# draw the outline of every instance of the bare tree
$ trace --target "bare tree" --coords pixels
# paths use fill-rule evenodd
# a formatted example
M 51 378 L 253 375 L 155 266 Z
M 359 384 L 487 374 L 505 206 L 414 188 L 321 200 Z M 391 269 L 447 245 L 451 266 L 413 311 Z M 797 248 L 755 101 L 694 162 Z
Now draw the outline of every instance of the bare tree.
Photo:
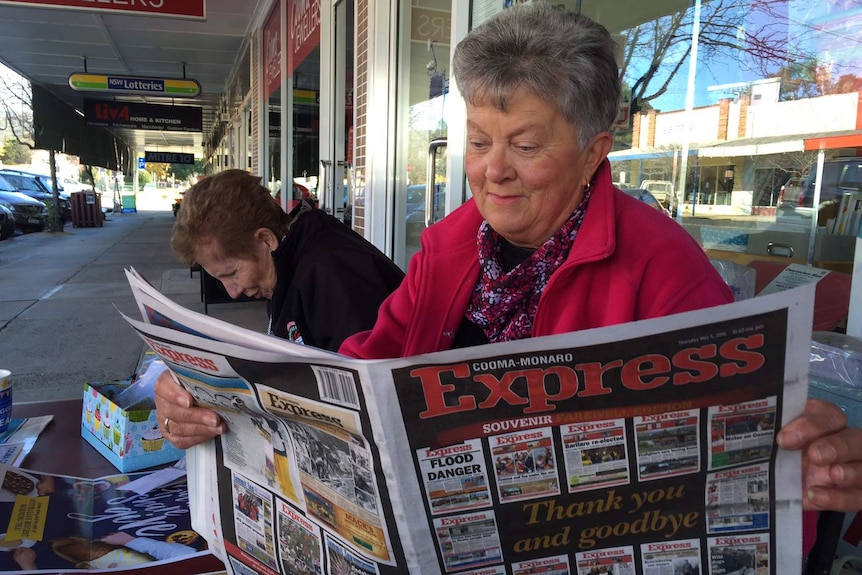
M 35 149 L 35 140 L 33 114 L 32 86 L 30 81 L 7 69 L 0 69 L 0 111 L 5 121 L 5 129 L 19 145 L 25 146 L 31 150 Z M 51 231 L 63 231 L 63 222 L 61 218 L 59 203 L 59 193 L 56 174 L 55 151 L 50 149 L 51 171 L 53 186 L 53 199 L 50 212 L 52 214 Z
M 751 72 L 760 77 L 772 77 L 792 63 L 813 58 L 813 54 L 806 53 L 803 42 L 795 43 L 788 41 L 789 20 L 786 0 L 714 0 L 703 2 L 698 40 L 698 62 L 700 67 L 709 69 L 712 62 L 735 62 L 741 70 Z M 625 47 L 621 65 L 621 79 L 631 88 L 632 100 L 638 109 L 650 109 L 653 101 L 666 93 L 671 82 L 691 55 L 693 40 L 692 36 L 694 9 L 689 7 L 621 32 L 625 39 Z
M 32 88 L 29 81 L 9 71 L 3 71 L 0 75 L 0 111 L 5 119 L 4 126 L 18 144 L 26 146 L 30 149 L 34 149 L 34 133 L 32 99 Z

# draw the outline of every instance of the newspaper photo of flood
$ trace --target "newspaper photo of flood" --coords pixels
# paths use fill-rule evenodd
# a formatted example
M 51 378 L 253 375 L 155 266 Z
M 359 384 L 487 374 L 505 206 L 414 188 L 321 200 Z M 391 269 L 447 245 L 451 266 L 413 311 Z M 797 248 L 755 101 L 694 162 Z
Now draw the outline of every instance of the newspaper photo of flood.
M 763 399 L 731 405 L 719 405 L 710 407 L 708 414 L 710 434 L 710 448 L 709 469 L 715 469 L 767 459 L 771 456 L 773 446 L 776 420 L 776 396 L 771 396 Z
M 563 446 L 564 450 L 568 488 L 570 493 L 592 489 L 626 484 L 630 482 L 625 426 L 625 419 L 618 419 L 566 425 L 561 428 Z
M 489 438 L 499 494 L 500 502 L 507 502 L 560 494 L 560 490 L 554 453 L 553 436 L 550 428 L 541 428 L 526 432 L 518 432 Z
M 700 471 L 700 451 L 699 428 L 700 413 L 697 409 L 634 417 L 634 421 L 639 481 L 664 478 Z
M 703 572 L 701 564 L 700 543 L 698 539 L 650 543 L 641 545 L 641 550 L 643 569 L 643 575 L 699 575 Z
M 421 449 L 417 452 L 428 502 L 434 515 L 490 506 L 491 499 L 486 468 L 480 440 L 474 439 L 461 444 L 438 449 Z
M 636 575 L 634 552 L 632 545 L 593 551 L 576 553 L 577 575 Z
M 708 538 L 707 542 L 708 550 L 709 571 L 710 575 L 765 575 L 769 573 L 770 543 L 769 534 L 753 534 L 742 536 L 728 536 Z
M 711 533 L 769 529 L 770 504 L 769 481 L 769 467 L 767 462 L 755 465 L 708 474 L 707 479 L 707 532 Z

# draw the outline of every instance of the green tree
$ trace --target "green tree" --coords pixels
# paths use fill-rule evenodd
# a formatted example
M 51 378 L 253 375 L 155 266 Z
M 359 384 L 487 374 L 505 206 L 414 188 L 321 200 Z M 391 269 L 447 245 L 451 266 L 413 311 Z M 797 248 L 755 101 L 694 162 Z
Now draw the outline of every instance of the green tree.
M 29 164 L 31 160 L 31 149 L 27 146 L 20 143 L 10 138 L 4 137 L 2 148 L 2 154 L 0 154 L 0 160 L 5 164 L 13 165 L 18 164 Z
M 169 170 L 177 182 L 188 183 L 195 177 L 204 173 L 204 169 L 203 160 L 196 158 L 194 165 L 182 164 L 171 164 Z

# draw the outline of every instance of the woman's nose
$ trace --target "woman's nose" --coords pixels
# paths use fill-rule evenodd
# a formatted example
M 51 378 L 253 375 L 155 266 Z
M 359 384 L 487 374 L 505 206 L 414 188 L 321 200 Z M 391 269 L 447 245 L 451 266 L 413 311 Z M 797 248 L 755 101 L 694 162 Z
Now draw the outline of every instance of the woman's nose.
M 223 285 L 231 298 L 236 299 L 243 295 L 244 290 L 240 286 L 234 282 L 230 281 L 222 281 Z
M 498 146 L 494 145 L 488 152 L 485 157 L 486 161 L 486 166 L 485 175 L 487 180 L 493 183 L 498 183 L 506 180 L 512 177 L 512 169 L 508 161 L 506 146 Z

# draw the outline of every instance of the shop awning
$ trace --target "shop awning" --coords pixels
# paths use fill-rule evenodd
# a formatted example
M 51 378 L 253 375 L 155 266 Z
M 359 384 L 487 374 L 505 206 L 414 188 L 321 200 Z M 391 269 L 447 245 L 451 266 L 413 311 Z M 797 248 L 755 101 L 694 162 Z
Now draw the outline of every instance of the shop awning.
M 775 154 L 804 151 L 804 135 L 784 135 L 780 136 L 770 136 L 751 138 L 744 138 L 714 143 L 703 146 L 698 149 L 698 156 L 704 158 L 714 158 L 748 156 Z
M 700 146 L 698 150 L 698 156 L 705 158 L 751 156 L 807 151 L 817 151 L 822 147 L 826 149 L 831 149 L 853 147 L 862 147 L 862 130 L 835 132 L 822 132 L 788 135 L 782 135 L 747 138 L 718 142 Z
M 621 161 L 668 158 L 673 157 L 675 153 L 681 154 L 681 149 L 674 149 L 649 147 L 643 148 L 634 148 L 626 150 L 620 150 L 609 153 L 608 158 L 610 162 Z M 695 150 L 689 150 L 689 156 L 694 155 L 698 152 Z

